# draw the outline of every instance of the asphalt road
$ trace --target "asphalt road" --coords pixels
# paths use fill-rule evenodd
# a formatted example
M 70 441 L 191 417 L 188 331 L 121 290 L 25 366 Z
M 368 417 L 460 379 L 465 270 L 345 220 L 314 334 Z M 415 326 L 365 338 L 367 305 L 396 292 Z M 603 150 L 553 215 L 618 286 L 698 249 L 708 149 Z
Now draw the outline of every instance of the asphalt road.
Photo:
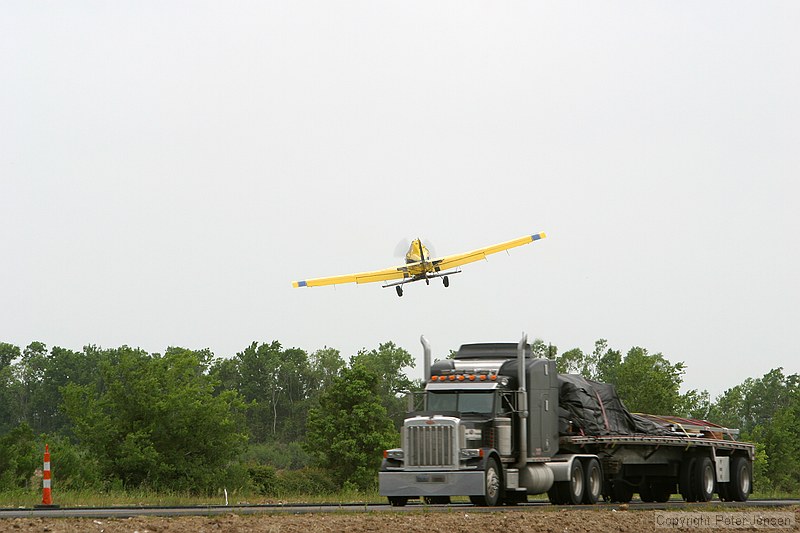
M 182 507 L 117 507 L 95 508 L 80 507 L 66 508 L 36 508 L 0 509 L 0 519 L 9 518 L 126 518 L 138 516 L 207 516 L 231 514 L 288 513 L 292 514 L 338 512 L 411 512 L 424 510 L 431 512 L 447 512 L 453 509 L 470 509 L 474 512 L 492 512 L 512 509 L 516 510 L 539 509 L 553 506 L 547 501 L 537 501 L 510 507 L 476 507 L 470 504 L 428 505 L 413 502 L 404 507 L 393 507 L 386 504 L 301 504 L 279 505 L 190 506 Z M 677 500 L 664 503 L 646 503 L 634 501 L 627 505 L 629 510 L 681 510 L 702 511 L 712 507 L 717 511 L 721 507 L 732 508 L 784 507 L 800 505 L 800 500 L 751 500 L 747 502 L 726 502 L 714 501 L 706 503 L 688 503 Z M 560 506 L 567 509 L 613 509 L 620 508 L 621 504 L 598 504 L 594 505 Z

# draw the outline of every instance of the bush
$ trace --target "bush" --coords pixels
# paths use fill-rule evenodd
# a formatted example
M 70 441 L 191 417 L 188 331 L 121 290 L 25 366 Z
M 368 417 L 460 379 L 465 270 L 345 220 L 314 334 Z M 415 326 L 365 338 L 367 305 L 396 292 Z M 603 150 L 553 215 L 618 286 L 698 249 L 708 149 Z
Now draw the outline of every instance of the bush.
M 55 435 L 47 438 L 50 450 L 53 481 L 54 488 L 70 490 L 93 490 L 103 488 L 104 484 L 99 464 L 97 460 L 89 454 L 87 450 L 71 442 L 69 438 Z
M 253 489 L 259 493 L 265 495 L 271 495 L 276 492 L 277 484 L 277 477 L 275 469 L 270 466 L 257 464 L 248 466 L 248 471 Z
M 295 470 L 307 467 L 311 464 L 312 459 L 310 455 L 303 447 L 302 443 L 298 442 L 291 442 L 289 443 L 262 443 L 249 445 L 246 451 L 240 456 L 240 460 L 248 464 L 270 465 L 280 470 Z
M 334 493 L 338 488 L 336 484 L 324 470 L 309 468 L 297 470 L 276 470 L 273 466 L 255 464 L 248 467 L 252 488 L 261 495 L 272 497 L 280 497 L 309 494 L 322 495 Z
M 34 488 L 31 482 L 32 477 L 37 468 L 42 469 L 42 463 L 44 447 L 39 450 L 33 431 L 26 423 L 22 423 L 0 438 L 0 490 L 5 491 L 23 488 L 24 489 Z

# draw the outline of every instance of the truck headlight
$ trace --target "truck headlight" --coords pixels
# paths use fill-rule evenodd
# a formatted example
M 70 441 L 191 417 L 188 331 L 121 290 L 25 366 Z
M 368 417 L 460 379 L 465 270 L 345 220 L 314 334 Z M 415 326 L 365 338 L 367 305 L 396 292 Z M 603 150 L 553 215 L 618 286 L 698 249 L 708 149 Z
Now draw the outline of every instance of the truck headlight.
M 484 453 L 483 454 L 483 449 L 462 448 L 460 452 L 461 458 L 464 459 L 483 457 Z
M 404 456 L 404 453 L 402 449 L 393 449 L 389 450 L 384 450 L 384 458 L 388 459 L 397 460 L 403 460 Z

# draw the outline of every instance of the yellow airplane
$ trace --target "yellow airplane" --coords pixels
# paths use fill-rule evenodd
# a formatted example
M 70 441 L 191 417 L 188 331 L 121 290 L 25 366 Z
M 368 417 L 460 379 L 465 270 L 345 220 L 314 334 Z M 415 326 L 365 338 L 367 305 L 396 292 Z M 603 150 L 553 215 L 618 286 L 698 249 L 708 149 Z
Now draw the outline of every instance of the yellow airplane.
M 398 297 L 404 295 L 402 286 L 406 283 L 424 280 L 428 285 L 432 278 L 441 277 L 446 288 L 450 285 L 448 276 L 460 272 L 460 266 L 483 259 L 488 255 L 519 246 L 545 238 L 545 232 L 522 237 L 505 242 L 480 248 L 469 252 L 447 256 L 436 259 L 431 258 L 427 248 L 423 245 L 420 239 L 415 239 L 411 244 L 405 258 L 405 265 L 367 272 L 311 279 L 293 282 L 293 287 L 308 287 L 349 283 L 366 283 L 382 281 L 401 280 L 383 284 L 383 288 L 395 286 Z

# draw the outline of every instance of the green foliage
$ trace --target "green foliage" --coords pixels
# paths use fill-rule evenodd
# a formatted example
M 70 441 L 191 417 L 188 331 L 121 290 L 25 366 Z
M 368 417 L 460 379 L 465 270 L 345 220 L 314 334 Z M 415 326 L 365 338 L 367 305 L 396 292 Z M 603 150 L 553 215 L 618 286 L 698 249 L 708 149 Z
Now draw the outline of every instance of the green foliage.
M 19 421 L 19 406 L 17 401 L 16 388 L 16 381 L 11 363 L 21 356 L 20 348 L 7 343 L 0 343 L 0 435 L 17 425 Z
M 283 349 L 278 341 L 267 344 L 254 343 L 230 360 L 218 362 L 212 372 L 231 390 L 237 390 L 248 404 L 247 421 L 253 442 L 290 441 L 300 437 L 305 431 L 305 417 L 308 407 L 307 403 L 316 383 L 335 374 L 336 370 L 320 366 L 327 364 L 336 365 L 335 356 L 329 351 L 321 354 L 313 368 L 305 351 L 297 349 Z
M 322 495 L 336 493 L 337 487 L 327 472 L 314 468 L 305 468 L 297 470 L 278 470 L 271 466 L 258 464 L 254 464 L 247 467 L 253 489 L 260 494 L 271 497 L 282 497 L 305 494 L 313 494 Z
M 405 399 L 405 394 L 415 389 L 414 383 L 403 373 L 403 368 L 412 368 L 416 365 L 413 356 L 406 350 L 398 347 L 392 342 L 387 342 L 379 345 L 378 349 L 369 351 L 362 350 L 350 360 L 351 368 L 358 364 L 378 376 L 378 384 L 377 393 L 386 412 L 394 424 L 395 428 L 399 430 L 405 417 L 407 403 Z
M 248 464 L 263 464 L 272 466 L 278 469 L 291 470 L 299 469 L 310 466 L 312 459 L 311 455 L 305 449 L 302 442 L 291 442 L 289 443 L 257 443 L 249 445 L 246 451 L 240 456 L 240 460 Z
M 349 368 L 343 370 L 341 376 L 335 379 L 329 388 L 320 395 L 318 407 L 309 412 L 306 447 L 322 467 L 330 471 L 338 484 L 343 485 L 348 482 L 364 490 L 375 484 L 382 450 L 392 446 L 397 441 L 397 434 L 380 399 L 382 388 L 379 376 L 363 364 L 356 362 Z
M 31 488 L 31 478 L 37 468 L 42 467 L 43 447 L 37 454 L 37 443 L 32 430 L 27 424 L 23 423 L 13 429 L 8 433 L 0 437 L 0 491 L 12 490 L 22 488 Z
M 163 356 L 146 354 L 142 351 L 123 347 L 108 352 L 101 362 L 97 384 L 91 385 L 70 384 L 64 388 L 65 408 L 75 426 L 75 432 L 97 459 L 105 476 L 122 480 L 126 487 L 144 486 L 182 490 L 209 490 L 216 487 L 219 478 L 243 447 L 246 438 L 242 430 L 242 403 L 236 391 L 226 391 L 213 396 L 214 382 L 205 372 L 210 354 L 171 347 Z

